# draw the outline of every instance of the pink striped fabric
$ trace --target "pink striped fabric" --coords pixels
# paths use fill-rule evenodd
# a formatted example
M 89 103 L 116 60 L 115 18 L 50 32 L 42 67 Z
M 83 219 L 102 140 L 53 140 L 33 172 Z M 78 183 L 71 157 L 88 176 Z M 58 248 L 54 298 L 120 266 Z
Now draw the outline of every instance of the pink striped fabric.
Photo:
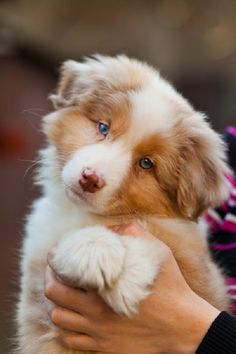
M 217 250 L 225 250 L 236 249 L 236 242 L 228 244 L 220 244 L 216 243 L 212 245 L 212 249 Z
M 234 136 L 236 136 L 236 127 L 232 126 L 230 126 L 226 128 L 226 132 Z

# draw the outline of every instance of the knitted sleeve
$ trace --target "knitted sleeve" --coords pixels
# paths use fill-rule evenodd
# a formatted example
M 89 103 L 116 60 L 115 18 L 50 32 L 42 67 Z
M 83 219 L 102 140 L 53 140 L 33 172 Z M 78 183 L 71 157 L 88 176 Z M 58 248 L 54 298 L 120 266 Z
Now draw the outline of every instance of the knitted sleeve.
M 210 241 L 210 247 L 216 261 L 224 268 L 226 275 L 226 282 L 227 282 L 232 305 L 231 310 L 232 312 L 236 313 L 236 177 L 236 127 L 227 127 L 225 135 L 225 140 L 228 146 L 228 157 L 232 170 L 235 174 L 235 176 L 228 176 L 229 183 L 231 184 L 231 191 L 229 200 L 218 208 L 209 212 L 207 216 L 207 220 L 211 229 L 212 233 Z M 236 354 L 236 317 L 230 315 L 226 312 L 221 312 L 212 324 L 209 329 L 196 352 L 196 354 Z
M 236 128 L 234 127 L 227 127 L 224 137 L 228 147 L 228 156 L 232 171 L 235 175 L 226 176 L 228 180 L 229 185 L 231 185 L 231 192 L 228 200 L 214 210 L 209 210 L 206 216 L 206 219 L 210 227 L 211 233 L 209 241 L 210 249 L 215 260 L 224 271 L 231 301 L 231 312 L 236 314 Z

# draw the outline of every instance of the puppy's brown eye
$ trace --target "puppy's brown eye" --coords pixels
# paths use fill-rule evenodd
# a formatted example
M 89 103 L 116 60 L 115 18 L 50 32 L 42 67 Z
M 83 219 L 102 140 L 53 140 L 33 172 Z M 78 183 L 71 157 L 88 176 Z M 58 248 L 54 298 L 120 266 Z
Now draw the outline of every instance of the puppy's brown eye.
M 153 167 L 153 163 L 152 160 L 146 157 L 144 157 L 140 159 L 139 162 L 139 166 L 144 169 L 149 169 Z

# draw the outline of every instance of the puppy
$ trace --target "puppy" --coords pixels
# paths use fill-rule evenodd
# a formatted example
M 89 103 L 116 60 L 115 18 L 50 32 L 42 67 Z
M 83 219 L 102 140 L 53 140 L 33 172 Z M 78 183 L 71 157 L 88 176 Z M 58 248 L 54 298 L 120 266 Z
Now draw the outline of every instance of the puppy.
M 101 296 L 113 310 L 122 315 L 131 316 L 137 313 L 140 301 L 149 294 L 153 281 L 158 275 L 163 259 L 162 248 L 151 241 L 129 237 L 120 237 L 108 229 L 109 225 L 138 221 L 171 248 L 187 282 L 196 293 L 221 310 L 229 308 L 226 289 L 220 272 L 210 258 L 205 239 L 205 233 L 199 221 L 201 214 L 209 208 L 217 205 L 228 196 L 224 175 L 228 171 L 222 139 L 210 128 L 204 115 L 198 112 L 166 81 L 152 67 L 124 56 L 111 57 L 97 56 L 84 62 L 68 61 L 64 63 L 57 93 L 51 97 L 56 111 L 44 117 L 43 128 L 48 140 L 48 145 L 41 153 L 41 164 L 36 181 L 42 188 L 42 197 L 34 203 L 26 225 L 26 236 L 22 251 L 21 276 L 21 291 L 17 314 L 17 322 L 19 343 L 17 352 L 24 354 L 77 354 L 82 352 L 63 349 L 57 341 L 60 331 L 49 321 L 48 312 L 52 305 L 44 296 L 44 276 L 48 252 L 53 249 L 50 262 L 63 279 L 77 287 L 96 288 Z

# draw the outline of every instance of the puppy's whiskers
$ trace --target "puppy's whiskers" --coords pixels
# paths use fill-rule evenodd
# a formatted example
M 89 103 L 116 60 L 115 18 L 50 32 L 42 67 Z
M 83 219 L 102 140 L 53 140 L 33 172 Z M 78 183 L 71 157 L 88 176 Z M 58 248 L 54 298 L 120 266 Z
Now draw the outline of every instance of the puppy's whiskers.
M 33 172 L 31 173 L 35 172 L 35 166 L 36 166 L 40 163 L 40 159 L 39 158 L 34 160 L 29 160 L 21 159 L 20 162 L 28 162 L 30 163 L 26 170 L 25 171 L 24 176 L 23 174 L 23 178 L 24 180 L 27 176 L 29 172 Z

